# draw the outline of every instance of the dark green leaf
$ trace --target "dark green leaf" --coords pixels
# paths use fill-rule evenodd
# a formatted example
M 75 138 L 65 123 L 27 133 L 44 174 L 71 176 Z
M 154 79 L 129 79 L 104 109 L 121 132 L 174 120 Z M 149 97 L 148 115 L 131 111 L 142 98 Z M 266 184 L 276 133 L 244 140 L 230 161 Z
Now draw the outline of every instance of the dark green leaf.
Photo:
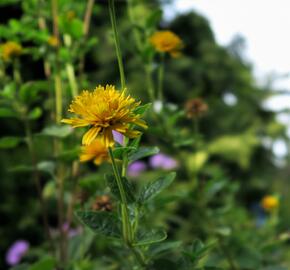
M 81 221 L 93 231 L 98 234 L 100 234 L 109 237 L 117 238 L 121 238 L 121 231 L 118 225 L 120 222 L 112 213 L 106 212 L 81 211 L 77 211 L 76 214 Z
M 48 258 L 44 258 L 39 261 L 35 263 L 27 269 L 31 270 L 51 270 L 55 269 L 56 262 L 54 258 L 50 257 L 46 257 Z
M 115 177 L 113 174 L 106 174 L 105 177 L 107 183 L 113 195 L 120 200 L 121 200 L 121 196 L 119 190 Z M 133 187 L 125 177 L 122 177 L 122 181 L 126 197 L 128 203 L 131 203 L 135 201 L 134 192 Z
M 0 108 L 0 116 L 1 118 L 4 117 L 2 118 L 7 117 L 17 117 L 18 115 L 15 111 L 9 108 Z
M 131 154 L 129 156 L 129 161 L 132 162 L 148 156 L 154 155 L 158 153 L 159 152 L 159 148 L 157 147 L 140 147 L 140 148 Z
M 148 201 L 152 199 L 156 196 L 162 191 L 170 185 L 173 181 L 176 175 L 176 173 L 174 172 L 172 172 L 168 174 L 167 175 L 160 178 L 155 181 L 148 184 L 144 187 L 142 189 L 140 193 L 139 200 L 137 200 L 141 203 L 147 202 Z
M 137 241 L 132 245 L 137 246 L 150 245 L 154 243 L 160 242 L 166 239 L 167 237 L 167 235 L 165 231 L 161 229 L 153 229 L 149 231 L 141 231 L 137 233 Z
M 161 20 L 162 18 L 162 10 L 157 9 L 159 10 L 154 10 L 146 20 L 146 27 L 150 29 L 151 28 L 155 28 Z
M 19 137 L 14 137 L 10 136 L 12 137 L 6 137 L 0 138 L 0 149 L 7 149 L 14 148 L 19 145 L 19 144 L 23 139 Z

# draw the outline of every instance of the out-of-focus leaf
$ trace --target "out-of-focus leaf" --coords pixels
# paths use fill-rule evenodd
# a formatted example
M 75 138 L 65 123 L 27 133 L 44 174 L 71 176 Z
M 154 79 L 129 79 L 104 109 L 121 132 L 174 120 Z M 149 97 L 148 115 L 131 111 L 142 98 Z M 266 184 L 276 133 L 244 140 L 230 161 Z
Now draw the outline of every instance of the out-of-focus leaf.
M 56 262 L 54 258 L 50 257 L 46 257 L 35 263 L 28 268 L 30 270 L 54 270 L 55 268 Z
M 150 103 L 148 103 L 137 107 L 134 111 L 135 114 L 137 114 L 141 115 L 145 113 L 151 106 L 152 104 Z
M 176 174 L 175 172 L 172 172 L 168 174 L 162 177 L 161 177 L 155 181 L 148 184 L 143 187 L 140 193 L 139 197 L 138 202 L 142 204 L 152 199 L 171 184 L 175 178 Z
M 161 10 L 157 9 L 159 10 L 154 10 L 148 17 L 146 20 L 146 27 L 150 29 L 151 28 L 155 28 L 161 20 L 162 18 L 162 10 Z
M 6 137 L 0 138 L 0 149 L 9 149 L 14 148 L 20 144 L 23 140 L 23 139 L 19 137 L 15 137 L 9 136 L 10 137 Z
M 118 159 L 122 159 L 122 157 L 124 154 L 134 150 L 136 150 L 136 148 L 134 147 L 128 146 L 130 147 L 117 147 L 113 149 L 113 152 L 114 158 Z
M 98 234 L 100 234 L 109 237 L 117 238 L 121 238 L 121 231 L 118 225 L 120 223 L 119 221 L 112 213 L 106 212 L 81 211 L 77 211 L 76 214 L 81 221 L 93 231 Z
M 131 154 L 129 156 L 129 161 L 132 162 L 148 156 L 154 155 L 158 153 L 159 152 L 159 148 L 157 147 L 140 147 L 140 148 Z
M 150 247 L 148 251 L 151 257 L 156 257 L 170 251 L 179 249 L 181 247 L 182 243 L 181 241 L 165 241 L 167 242 L 152 244 Z
M 42 112 L 41 108 L 37 107 L 33 109 L 29 112 L 28 117 L 30 120 L 34 120 L 39 118 L 42 114 Z
M 49 136 L 54 137 L 60 138 L 64 138 L 70 135 L 72 132 L 73 131 L 71 127 L 67 125 L 51 125 L 53 126 L 45 127 L 39 135 Z
M 167 235 L 165 231 L 161 229 L 153 229 L 149 231 L 147 231 L 143 230 L 137 233 L 137 242 L 132 245 L 137 246 L 151 245 L 151 244 L 163 241 L 167 238 Z
M 55 163 L 51 161 L 42 161 L 37 164 L 37 169 L 40 171 L 48 173 L 53 176 L 54 176 L 55 167 Z
M 13 110 L 9 108 L 3 108 L 5 107 L 1 108 L 0 109 L 0 118 L 13 117 L 18 117 L 18 114 Z

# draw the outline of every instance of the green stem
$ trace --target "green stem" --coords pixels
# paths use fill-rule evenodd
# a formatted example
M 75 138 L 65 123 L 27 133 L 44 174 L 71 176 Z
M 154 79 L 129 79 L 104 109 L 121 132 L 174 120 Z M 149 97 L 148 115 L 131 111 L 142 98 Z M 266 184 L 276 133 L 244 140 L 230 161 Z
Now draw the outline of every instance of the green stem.
M 146 263 L 143 255 L 141 251 L 132 245 L 133 241 L 133 236 L 132 229 L 129 217 L 127 200 L 124 188 L 121 177 L 114 158 L 112 149 L 110 146 L 108 150 L 109 151 L 109 155 L 112 162 L 112 165 L 115 177 L 120 194 L 121 200 L 122 225 L 123 231 L 123 237 L 125 242 L 130 249 L 134 255 L 136 259 L 141 266 L 142 268 L 146 267 Z
M 158 70 L 158 98 L 162 103 L 163 99 L 163 88 L 164 72 L 164 60 L 165 56 L 163 52 L 161 55 L 161 59 Z
M 14 59 L 13 62 L 13 77 L 15 82 L 19 85 L 21 84 L 22 80 L 20 72 L 20 64 L 18 59 Z
M 114 0 L 109 0 L 109 8 L 110 18 L 114 36 L 114 40 L 116 51 L 119 69 L 120 74 L 121 86 L 122 90 L 124 90 L 126 86 L 124 70 L 124 68 L 122 60 L 122 55 L 120 47 L 120 42 L 118 33 L 117 28 L 115 11 Z
M 31 130 L 29 122 L 29 120 L 25 114 L 24 122 L 25 126 L 25 130 L 27 142 L 28 149 L 30 154 L 33 170 L 33 174 L 34 182 L 38 196 L 40 204 L 42 217 L 44 226 L 45 233 L 52 249 L 53 250 L 54 250 L 54 246 L 49 227 L 47 209 L 46 204 L 44 200 L 42 195 L 42 191 L 39 174 L 37 167 L 37 160 L 35 152 L 33 139 Z
M 121 201 L 121 208 L 122 218 L 123 236 L 126 243 L 126 244 L 130 245 L 132 240 L 131 233 L 131 229 L 128 211 L 126 195 L 125 192 L 121 177 L 115 161 L 111 147 L 109 147 L 109 153 L 112 164 L 113 170 L 117 184 L 120 193 Z
M 147 84 L 147 90 L 149 98 L 152 103 L 155 101 L 154 88 L 152 78 L 152 69 L 150 64 L 147 64 L 145 67 L 146 78 Z
M 67 62 L 66 64 L 66 68 L 69 84 L 70 84 L 71 92 L 72 97 L 74 97 L 78 95 L 78 87 L 75 75 L 75 71 L 73 66 L 71 62 Z M 70 49 L 72 41 L 71 38 L 71 36 L 67 34 L 65 34 L 64 37 L 64 43 L 67 48 Z

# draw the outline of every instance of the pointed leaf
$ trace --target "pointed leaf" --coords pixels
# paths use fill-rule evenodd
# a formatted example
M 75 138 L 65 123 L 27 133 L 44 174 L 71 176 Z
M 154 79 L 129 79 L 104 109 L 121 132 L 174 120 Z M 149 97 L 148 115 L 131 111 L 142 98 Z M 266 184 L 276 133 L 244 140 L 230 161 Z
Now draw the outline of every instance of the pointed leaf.
M 137 233 L 137 242 L 132 245 L 137 246 L 149 245 L 155 243 L 160 242 L 166 239 L 167 237 L 167 236 L 166 232 L 162 229 L 153 229 L 149 231 L 142 231 Z
M 111 213 L 107 212 L 79 211 L 77 211 L 76 214 L 81 221 L 94 232 L 108 237 L 119 238 L 117 239 L 121 238 L 121 231 L 118 225 L 120 223 L 118 219 Z
M 148 184 L 141 190 L 138 202 L 142 203 L 146 202 L 152 199 L 162 191 L 170 185 L 173 181 L 177 173 L 173 172 L 168 174 L 167 175 L 160 178 L 155 181 Z
M 121 198 L 118 186 L 114 175 L 112 174 L 106 174 L 105 177 L 107 183 L 111 190 L 112 194 L 120 200 L 121 200 Z M 128 178 L 122 177 L 122 182 L 124 187 L 126 198 L 128 203 L 131 203 L 135 201 L 135 199 L 133 187 L 127 179 Z
M 140 147 L 138 150 L 129 155 L 129 161 L 132 162 L 148 156 L 154 155 L 160 152 L 158 147 Z

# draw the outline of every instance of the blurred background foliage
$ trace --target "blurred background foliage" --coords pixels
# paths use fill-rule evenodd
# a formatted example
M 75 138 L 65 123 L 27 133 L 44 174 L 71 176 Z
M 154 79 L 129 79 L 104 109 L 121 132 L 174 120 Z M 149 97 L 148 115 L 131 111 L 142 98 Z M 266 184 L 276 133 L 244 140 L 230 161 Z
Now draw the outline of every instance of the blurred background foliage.
M 243 39 L 235 39 L 227 48 L 218 45 L 207 19 L 194 12 L 177 15 L 171 22 L 162 17 L 162 4 L 157 1 L 139 1 L 133 6 L 138 22 L 137 29 L 145 39 L 152 34 L 156 26 L 160 29 L 170 29 L 181 37 L 185 45 L 180 58 L 165 57 L 164 94 L 168 104 L 160 121 L 156 122 L 148 116 L 148 120 L 151 125 L 143 137 L 145 144 L 156 144 L 161 150 L 179 161 L 178 178 L 169 190 L 153 205 L 148 206 L 154 218 L 146 221 L 166 225 L 170 241 L 181 240 L 186 246 L 198 238 L 207 243 L 212 240 L 221 241 L 221 249 L 214 248 L 206 258 L 210 265 L 218 265 L 227 269 L 225 257 L 233 257 L 240 267 L 235 269 L 290 269 L 289 239 L 290 211 L 288 207 L 289 201 L 289 155 L 282 160 L 273 154 L 273 144 L 278 138 L 289 142 L 286 133 L 287 127 L 280 124 L 276 119 L 277 114 L 264 106 L 264 101 L 276 93 L 268 86 L 258 85 L 253 77 L 252 66 L 243 57 Z M 43 61 L 53 62 L 56 55 L 53 47 L 47 43 L 53 29 L 50 2 L 37 0 L 0 0 L 0 43 L 10 40 L 20 43 L 24 49 L 20 59 L 21 83 L 14 82 L 12 65 L 5 65 L 5 74 L 0 73 L 1 101 L 0 114 L 1 120 L 0 161 L 0 212 L 1 218 L 0 239 L 0 253 L 4 254 L 11 243 L 17 239 L 27 239 L 33 247 L 41 246 L 45 238 L 43 233 L 40 210 L 30 170 L 24 167 L 31 165 L 28 150 L 25 144 L 25 127 L 23 115 L 30 119 L 38 160 L 44 162 L 41 177 L 44 196 L 48 202 L 50 227 L 57 227 L 55 208 L 55 187 L 51 179 L 57 158 L 46 158 L 52 155 L 51 129 L 45 133 L 45 128 L 52 124 L 51 113 L 53 106 L 53 82 L 43 69 Z M 119 76 L 106 1 L 95 1 L 89 35 L 83 35 L 83 19 L 86 6 L 83 1 L 59 0 L 59 14 L 60 34 L 69 36 L 69 41 L 64 40 L 58 56 L 62 68 L 61 74 L 64 89 L 68 94 L 62 105 L 66 108 L 70 100 L 70 80 L 65 73 L 68 63 L 75 67 L 79 89 L 92 89 L 98 84 L 117 84 Z M 117 1 L 117 15 L 127 79 L 127 86 L 131 94 L 146 103 L 150 101 L 147 94 L 143 68 L 146 55 L 138 54 L 135 43 L 125 1 Z M 256 210 L 264 194 L 280 194 L 279 222 L 270 223 L 271 217 L 263 213 L 269 224 L 259 227 L 255 226 L 260 214 Z M 78 269 L 107 269 L 104 265 L 112 263 L 112 256 L 123 256 L 110 250 L 101 237 L 93 245 L 90 253 L 105 256 L 101 261 L 89 262 L 89 257 L 78 263 Z M 104 189 L 101 181 L 95 183 L 94 167 L 90 165 L 81 165 L 79 187 L 95 195 L 95 189 Z M 208 112 L 195 123 L 184 115 L 185 103 L 192 98 L 201 98 L 208 106 Z M 157 269 L 175 269 L 171 261 L 170 268 L 163 257 L 155 262 Z M 139 181 L 147 181 L 154 178 L 158 171 L 150 170 L 143 173 Z M 72 150 L 76 147 L 68 136 L 65 150 Z M 36 250 L 30 257 L 31 262 L 40 256 L 41 252 Z M 3 256 L 1 256 L 0 269 L 7 269 Z M 41 17 L 46 19 L 46 27 L 41 30 Z M 69 136 L 71 130 L 64 128 L 61 133 Z M 66 162 L 70 162 L 72 153 L 68 153 Z M 73 183 L 68 181 L 66 187 L 68 191 Z M 198 123 L 198 136 L 194 135 Z M 100 176 L 105 169 L 99 168 Z M 190 140 L 199 141 L 193 145 Z M 5 63 L 1 63 L 2 72 Z M 192 181 L 188 175 L 194 176 Z M 7 107 L 7 100 L 11 101 Z

